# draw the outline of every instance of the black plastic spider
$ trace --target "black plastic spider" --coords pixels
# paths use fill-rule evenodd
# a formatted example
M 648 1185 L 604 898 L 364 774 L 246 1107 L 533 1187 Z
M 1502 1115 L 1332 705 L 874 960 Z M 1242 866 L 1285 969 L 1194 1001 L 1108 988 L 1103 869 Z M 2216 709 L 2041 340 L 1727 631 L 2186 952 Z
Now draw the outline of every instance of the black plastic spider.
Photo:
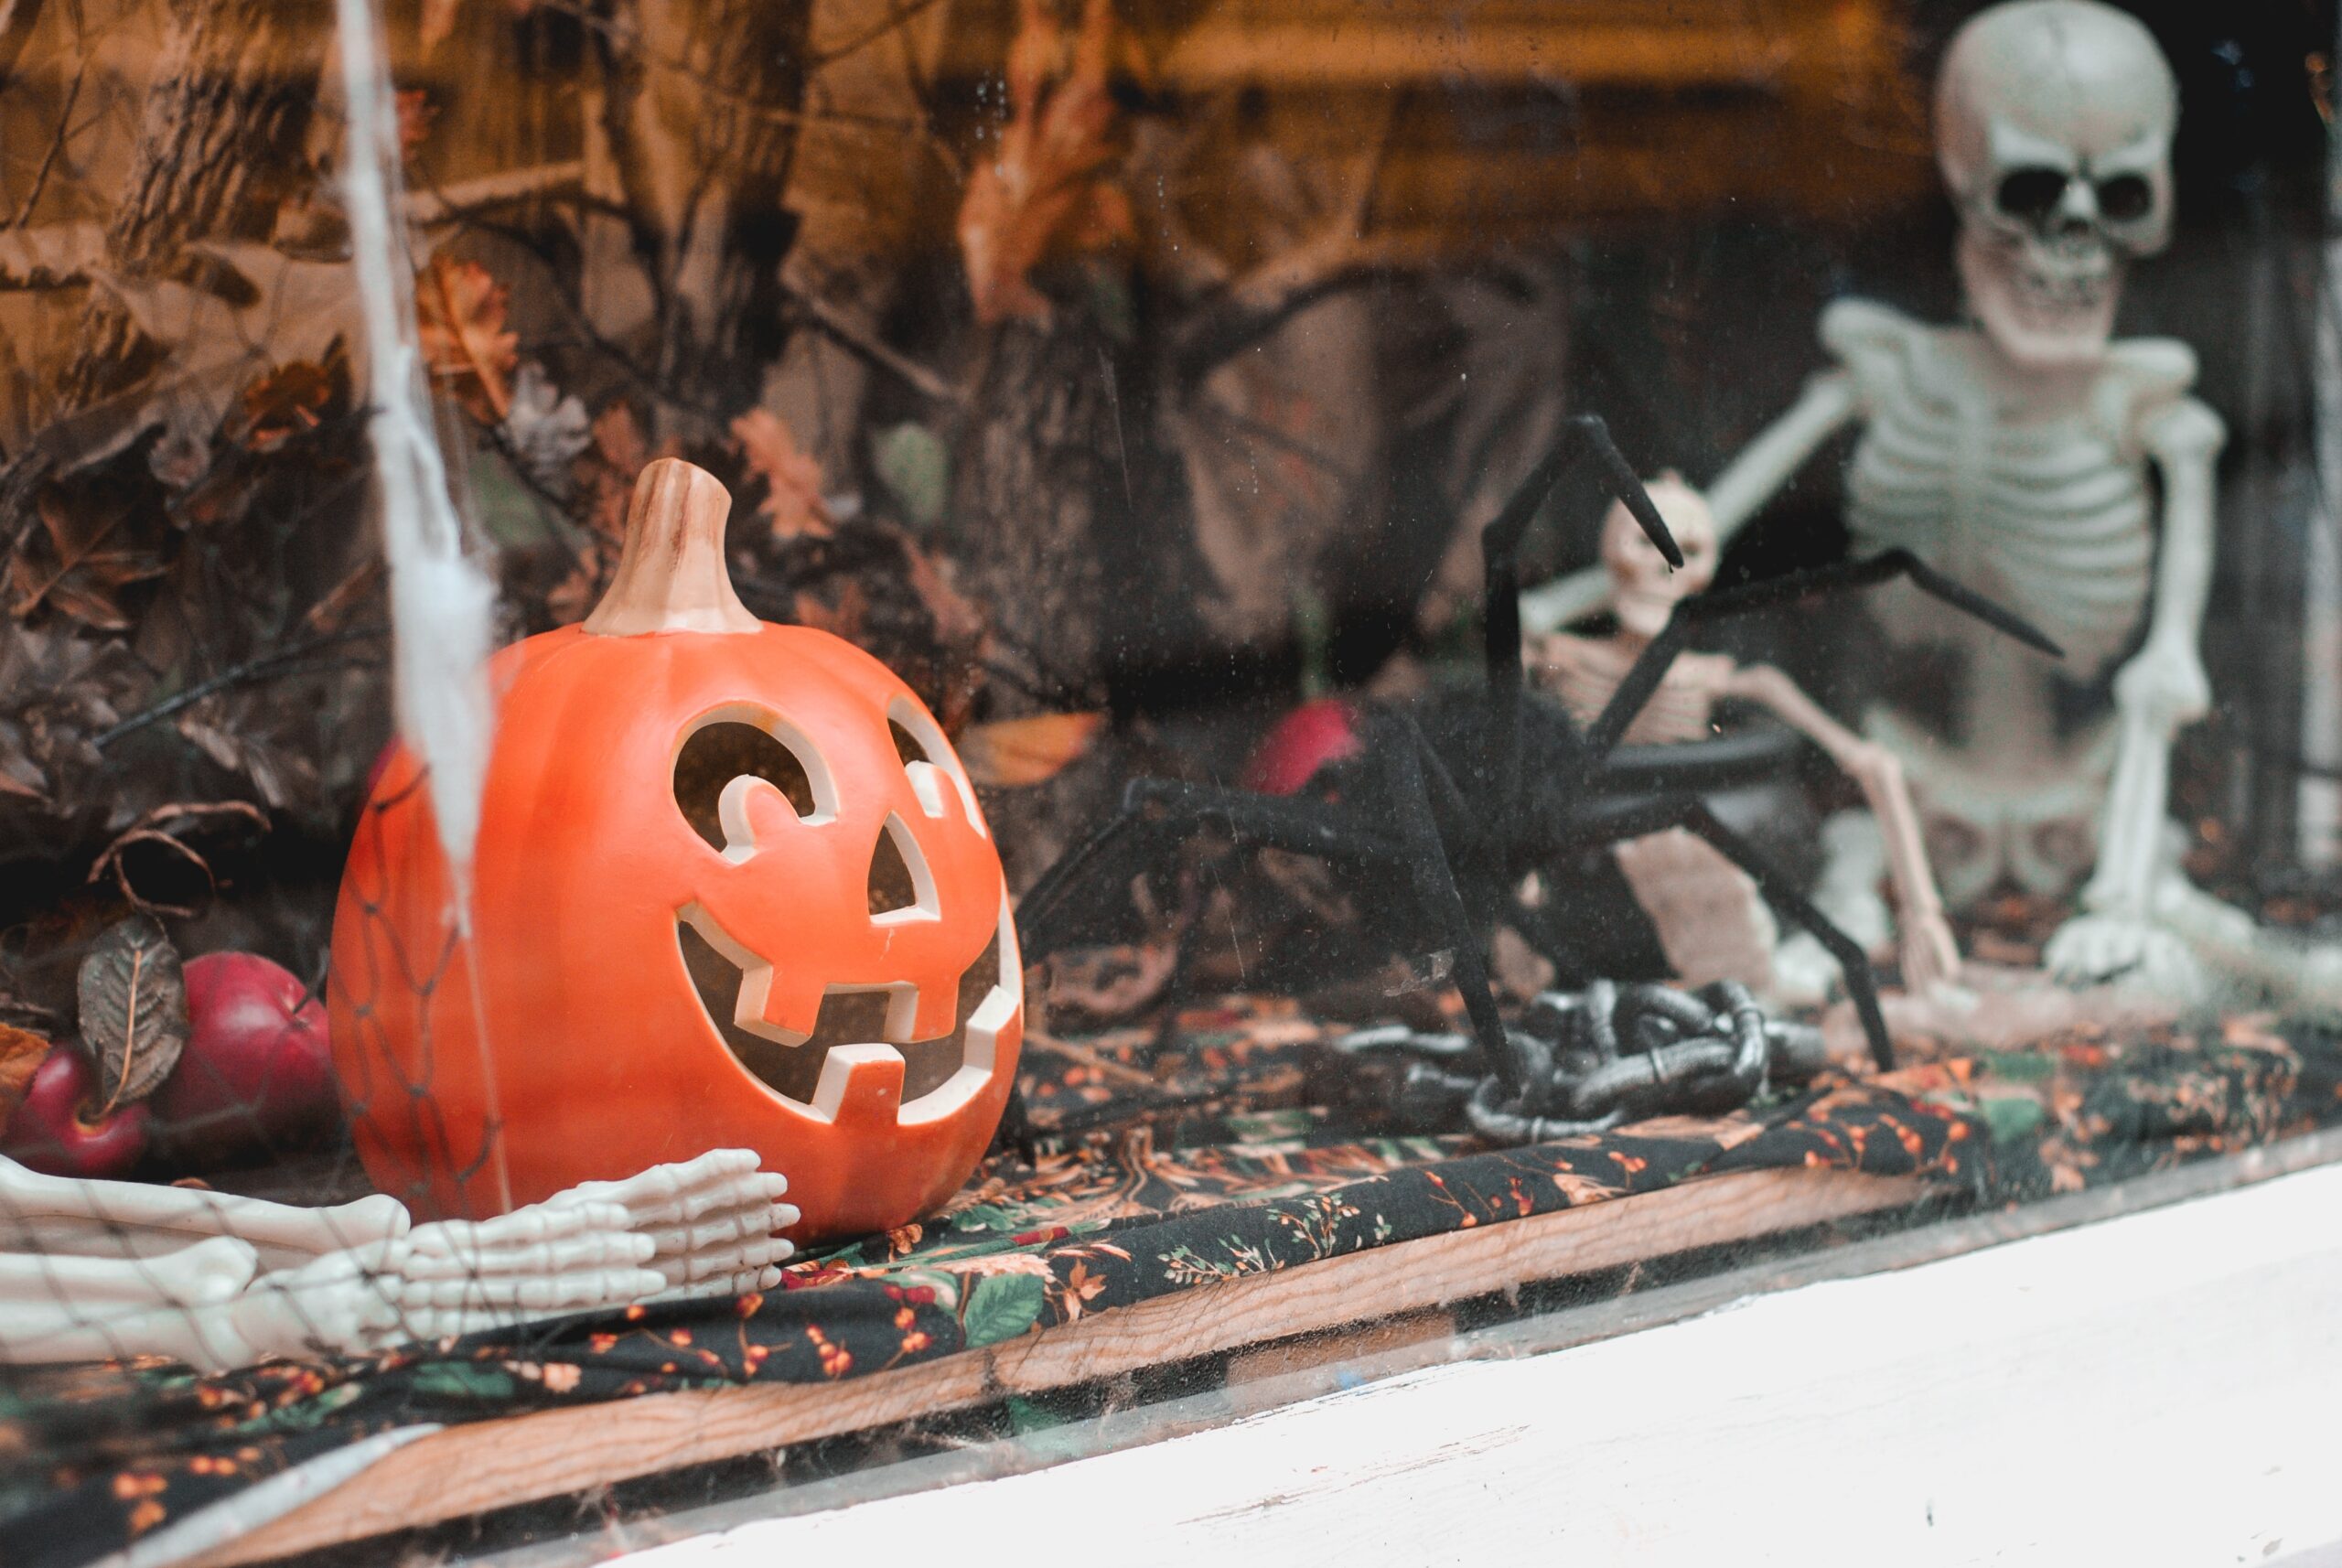
M 1809 596 L 1866 587 L 1897 577 L 2053 657 L 2057 648 L 2023 620 L 1900 551 L 1687 598 L 1631 668 L 1601 714 L 1582 729 L 1558 700 L 1523 688 L 1517 553 L 1530 521 L 1581 450 L 1596 460 L 1608 485 L 1672 566 L 1682 558 L 1659 513 L 1597 416 L 1576 416 L 1484 532 L 1485 686 L 1411 709 L 1372 705 L 1362 717 L 1356 753 L 1319 768 L 1300 794 L 1287 797 L 1149 778 L 1130 782 L 1117 815 L 1045 873 L 1018 907 L 1018 927 L 1027 963 L 1096 936 L 1139 876 L 1155 873 L 1198 829 L 1217 829 L 1246 851 L 1265 847 L 1319 859 L 1360 881 L 1380 940 L 1399 952 L 1446 951 L 1478 1047 L 1507 1104 L 1520 1104 L 1538 1069 L 1505 1027 L 1488 967 L 1488 937 L 1500 920 L 1514 925 L 1559 968 L 1564 983 L 1661 976 L 1589 974 L 1556 910 L 1588 909 L 1585 890 L 1563 886 L 1590 850 L 1681 826 L 1712 843 L 1836 958 L 1878 1065 L 1892 1067 L 1892 1049 L 1867 957 L 1757 849 L 1715 815 L 1698 791 L 1716 786 L 1714 777 L 1672 767 L 1662 746 L 1614 757 L 1624 732 L 1703 624 Z M 1520 895 L 1532 872 L 1545 893 L 1532 908 Z

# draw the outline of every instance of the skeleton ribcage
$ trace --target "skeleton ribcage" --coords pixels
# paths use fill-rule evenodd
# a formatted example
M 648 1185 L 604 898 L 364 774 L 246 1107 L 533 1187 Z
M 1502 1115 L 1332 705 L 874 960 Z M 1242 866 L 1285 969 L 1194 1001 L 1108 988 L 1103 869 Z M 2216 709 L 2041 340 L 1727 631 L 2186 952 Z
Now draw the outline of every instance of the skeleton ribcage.
M 2080 680 L 2097 676 L 2138 625 L 2150 587 L 2154 548 L 2144 464 L 2126 458 L 2080 415 L 2036 425 L 2009 425 L 1905 383 L 1878 400 L 1847 475 L 1849 522 L 1864 553 L 1896 545 L 2021 614 L 2066 649 L 2065 672 Z

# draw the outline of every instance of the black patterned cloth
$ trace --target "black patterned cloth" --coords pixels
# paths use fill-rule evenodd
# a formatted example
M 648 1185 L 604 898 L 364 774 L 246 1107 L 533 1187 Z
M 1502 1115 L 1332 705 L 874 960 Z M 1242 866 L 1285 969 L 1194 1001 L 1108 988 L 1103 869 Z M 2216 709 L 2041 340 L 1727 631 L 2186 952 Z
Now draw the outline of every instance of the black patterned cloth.
M 1328 1026 L 1280 1001 L 1238 998 L 1183 1015 L 1184 1031 L 1162 1060 L 1144 1069 L 1151 1031 L 1129 1029 L 1027 1046 L 1025 1079 L 1039 1128 L 1101 1127 L 1045 1142 L 1037 1164 L 995 1159 L 935 1219 L 797 1261 L 780 1290 L 735 1302 L 668 1305 L 348 1359 L 288 1362 L 209 1378 L 159 1361 L 0 1372 L 0 1561 L 27 1568 L 72 1568 L 140 1540 L 266 1478 L 379 1434 L 671 1391 L 762 1382 L 815 1383 L 856 1378 L 1049 1329 L 1187 1287 L 1642 1193 L 1720 1172 L 1802 1166 L 1929 1178 L 1988 1204 L 2075 1189 L 2266 1142 L 2337 1118 L 2339 1050 L 2332 1037 L 2248 1021 L 2207 1032 L 2069 1033 L 2018 1053 L 1947 1058 L 1861 1082 L 1831 1079 L 1721 1119 L 1671 1119 L 1539 1146 L 1495 1151 L 1460 1136 L 1399 1136 L 1343 1107 Z

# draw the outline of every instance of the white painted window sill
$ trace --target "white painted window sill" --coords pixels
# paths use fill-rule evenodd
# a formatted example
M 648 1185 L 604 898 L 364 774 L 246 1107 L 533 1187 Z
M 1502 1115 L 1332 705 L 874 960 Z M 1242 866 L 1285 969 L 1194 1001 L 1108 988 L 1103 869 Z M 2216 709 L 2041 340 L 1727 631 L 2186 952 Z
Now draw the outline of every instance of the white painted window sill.
M 2323 1167 L 1896 1270 L 1746 1297 L 1644 1330 L 1519 1359 L 1449 1360 L 1368 1380 L 1176 1435 L 1093 1439 L 1027 1437 L 1023 1472 L 950 1485 L 951 1457 L 908 1462 L 891 1484 L 850 1477 L 861 1501 L 817 1485 L 707 1509 L 699 1532 L 618 1558 L 631 1568 L 725 1568 L 853 1557 L 1026 1563 L 1064 1554 L 1104 1563 L 1383 1563 L 1625 1562 L 1655 1567 L 1752 1561 L 1918 1564 L 1984 1563 L 2342 1564 L 2342 1165 Z M 513 1565 L 562 1559 L 539 1547 L 497 1560 Z

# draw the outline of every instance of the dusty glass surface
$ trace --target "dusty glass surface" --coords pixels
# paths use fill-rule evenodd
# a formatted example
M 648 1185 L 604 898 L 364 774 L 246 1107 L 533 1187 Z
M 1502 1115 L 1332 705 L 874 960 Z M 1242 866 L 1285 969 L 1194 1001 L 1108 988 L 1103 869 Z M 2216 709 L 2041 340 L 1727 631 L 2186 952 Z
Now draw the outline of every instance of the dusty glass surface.
M 2342 569 L 2330 231 L 2333 7 L 1846 0 L 1329 5 L 1312 0 L 0 0 L 0 1528 L 72 1564 L 166 1531 L 292 1552 L 357 1529 L 263 1482 L 301 1468 L 355 1487 L 394 1447 L 570 1408 L 578 1445 L 626 1453 L 638 1404 L 714 1385 L 775 1390 L 769 1425 L 624 1500 L 655 1512 L 787 1480 L 1220 1387 L 1295 1354 L 1337 1362 L 1974 1210 L 2111 1213 L 2170 1172 L 2274 1146 L 2315 1158 L 2342 1072 Z M 434 1496 L 446 1545 L 560 1531 L 589 1482 L 556 1451 L 534 1498 L 470 1496 L 446 1446 Z

